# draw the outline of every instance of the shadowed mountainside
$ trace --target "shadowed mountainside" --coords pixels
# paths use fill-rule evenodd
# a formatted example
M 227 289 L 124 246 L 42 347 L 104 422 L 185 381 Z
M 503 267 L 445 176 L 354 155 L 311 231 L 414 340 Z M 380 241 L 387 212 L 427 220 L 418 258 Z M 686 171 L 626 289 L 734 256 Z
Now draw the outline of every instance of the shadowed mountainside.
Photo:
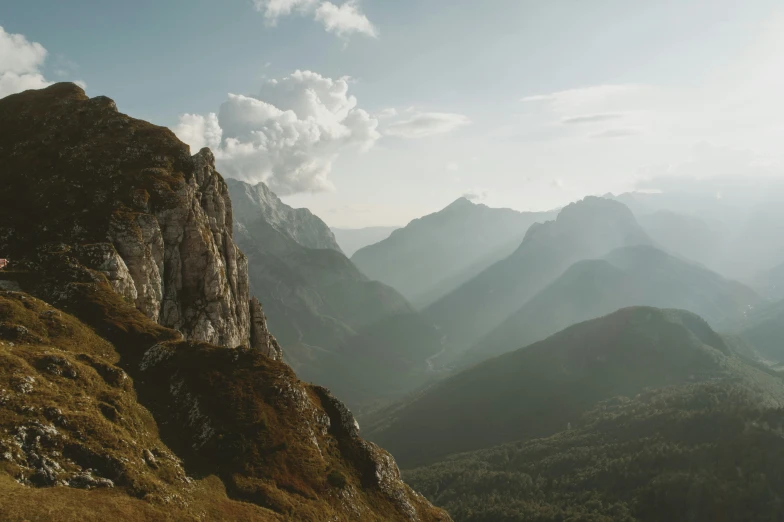
M 289 223 L 286 218 L 296 212 L 281 202 L 270 191 L 234 180 L 228 183 L 233 203 L 245 210 L 235 213 L 235 240 L 247 256 L 251 295 L 263 296 L 265 310 L 271 327 L 286 350 L 286 359 L 302 378 L 327 386 L 353 407 L 371 405 L 377 401 L 397 399 L 431 377 L 426 370 L 426 359 L 440 350 L 440 337 L 432 324 L 428 324 L 396 290 L 380 282 L 368 280 L 339 250 L 309 248 L 287 231 L 291 229 L 321 230 L 322 221 L 311 214 L 299 215 L 294 223 Z M 309 244 L 327 243 L 328 235 L 316 241 L 311 234 Z M 257 197 L 260 190 L 265 194 L 264 198 Z M 267 208 L 271 201 L 275 208 Z
M 45 89 L 17 94 L 0 100 L 0 185 L 0 252 L 12 262 L 3 279 L 26 292 L 0 292 L 0 455 L 0 507 L 16 519 L 83 520 L 112 517 L 128 520 L 326 520 L 450 520 L 402 483 L 393 458 L 376 446 L 361 439 L 352 414 L 326 389 L 302 383 L 280 359 L 280 348 L 268 329 L 259 302 L 249 299 L 245 257 L 233 243 L 231 202 L 223 178 L 215 171 L 211 153 L 205 149 L 194 155 L 167 129 L 121 115 L 108 97 L 89 98 L 74 84 L 56 84 Z M 48 501 L 63 507 L 56 513 Z
M 649 387 L 661 387 L 726 377 L 740 380 L 769 397 L 770 402 L 782 404 L 784 389 L 779 378 L 741 360 L 730 345 L 697 315 L 683 311 L 634 306 L 606 316 L 572 326 L 540 342 L 487 361 L 438 383 L 412 400 L 382 414 L 369 431 L 371 437 L 389 448 L 404 467 L 435 462 L 449 454 L 484 448 L 507 442 L 546 436 L 563 430 L 599 402 L 619 395 L 633 396 Z M 416 437 L 405 436 L 416 432 Z

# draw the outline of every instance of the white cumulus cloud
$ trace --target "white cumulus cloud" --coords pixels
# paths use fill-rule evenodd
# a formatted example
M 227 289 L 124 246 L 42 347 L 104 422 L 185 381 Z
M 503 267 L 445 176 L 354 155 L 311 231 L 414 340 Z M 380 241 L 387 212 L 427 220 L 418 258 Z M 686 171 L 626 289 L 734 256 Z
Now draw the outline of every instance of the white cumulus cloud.
M 52 83 L 46 80 L 41 69 L 49 53 L 40 43 L 28 41 L 22 34 L 14 34 L 6 32 L 4 28 L 0 25 L 0 98 L 29 89 L 38 89 L 46 87 Z M 85 87 L 84 82 L 76 81 L 79 86 Z
M 0 25 L 0 98 L 5 96 L 28 89 L 35 89 L 44 87 L 50 84 L 39 71 L 47 56 L 47 51 L 41 44 L 34 42 L 29 42 L 23 35 L 7 33 Z
M 383 129 L 383 133 L 388 136 L 411 139 L 428 137 L 434 135 L 450 132 L 458 128 L 469 124 L 470 120 L 466 115 L 454 113 L 428 112 L 418 112 L 412 116 L 408 116 L 404 119 L 395 121 L 389 124 Z
M 333 162 L 341 153 L 349 149 L 364 150 L 369 148 L 381 137 L 377 130 L 378 121 L 358 106 L 357 99 L 348 93 L 349 78 L 331 79 L 309 71 L 297 71 L 283 79 L 267 81 L 258 93 L 252 96 L 230 94 L 217 113 L 206 115 L 183 114 L 174 130 L 178 137 L 191 146 L 193 152 L 204 146 L 210 146 L 215 154 L 219 169 L 224 175 L 252 183 L 263 181 L 279 194 L 326 191 L 334 188 L 329 178 Z
M 291 15 L 293 13 L 312 17 L 323 25 L 325 30 L 344 38 L 356 33 L 360 33 L 374 38 L 378 37 L 378 30 L 360 10 L 358 0 L 348 0 L 339 6 L 329 1 L 315 0 L 253 0 L 256 10 L 264 13 L 265 18 L 270 25 L 275 25 L 279 18 Z

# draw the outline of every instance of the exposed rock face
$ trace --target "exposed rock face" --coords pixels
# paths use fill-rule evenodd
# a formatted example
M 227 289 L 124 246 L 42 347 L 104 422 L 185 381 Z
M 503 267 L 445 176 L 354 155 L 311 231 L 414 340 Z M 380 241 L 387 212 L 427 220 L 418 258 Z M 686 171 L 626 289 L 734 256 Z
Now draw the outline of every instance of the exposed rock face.
M 342 252 L 331 229 L 318 217 L 305 208 L 295 209 L 285 204 L 262 181 L 254 186 L 238 180 L 226 179 L 235 206 L 236 220 L 241 223 L 249 224 L 262 219 L 274 228 L 306 248 L 321 249 L 329 249 Z
M 283 360 L 283 353 L 275 338 L 268 330 L 265 316 L 260 303 L 256 297 L 252 297 L 250 304 L 250 316 L 251 320 L 250 333 L 250 347 L 259 351 L 268 357 L 273 360 Z
M 111 100 L 104 97 L 88 98 L 78 86 L 58 83 L 46 89 L 13 95 L 0 101 L 0 154 L 4 167 L 0 175 L 4 189 L 0 195 L 0 250 L 20 258 L 36 245 L 52 241 L 78 247 L 79 258 L 86 266 L 105 274 L 116 291 L 133 302 L 147 316 L 165 326 L 181 331 L 186 338 L 230 346 L 246 345 L 250 331 L 249 297 L 246 260 L 232 240 L 232 211 L 227 186 L 215 169 L 213 156 L 207 148 L 191 157 L 189 149 L 168 130 L 122 115 Z
M 334 424 L 354 417 L 336 399 L 298 380 L 292 369 L 280 361 L 282 351 L 268 329 L 260 303 L 248 297 L 247 262 L 232 238 L 232 212 L 227 189 L 207 149 L 194 155 L 167 130 L 121 115 L 108 97 L 89 98 L 75 85 L 59 84 L 40 91 L 30 91 L 0 99 L 0 247 L 26 275 L 18 283 L 33 295 L 0 291 L 0 478 L 0 512 L 8 501 L 9 481 L 24 501 L 16 511 L 25 519 L 45 519 L 37 494 L 18 487 L 59 485 L 79 489 L 112 488 L 133 519 L 284 521 L 446 521 L 450 518 L 402 483 L 391 455 Z M 95 515 L 109 496 L 78 496 L 72 491 L 61 492 L 63 500 L 84 499 L 78 511 Z M 185 472 L 201 477 L 212 475 L 215 479 L 193 480 Z

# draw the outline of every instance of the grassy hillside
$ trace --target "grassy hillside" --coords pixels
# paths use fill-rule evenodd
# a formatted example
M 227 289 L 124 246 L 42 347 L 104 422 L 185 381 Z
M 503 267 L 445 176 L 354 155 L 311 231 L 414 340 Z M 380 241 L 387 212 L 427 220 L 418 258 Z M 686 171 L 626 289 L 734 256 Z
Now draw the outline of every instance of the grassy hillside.
M 574 325 L 538 343 L 487 361 L 437 384 L 371 427 L 368 436 L 389 448 L 404 467 L 436 461 L 452 453 L 484 448 L 506 442 L 546 436 L 563 430 L 599 402 L 619 395 L 634 396 L 646 388 L 697 382 L 730 375 L 779 399 L 784 397 L 778 378 L 740 360 L 721 336 L 715 333 L 705 321 L 690 312 L 641 307 L 620 310 L 608 316 Z

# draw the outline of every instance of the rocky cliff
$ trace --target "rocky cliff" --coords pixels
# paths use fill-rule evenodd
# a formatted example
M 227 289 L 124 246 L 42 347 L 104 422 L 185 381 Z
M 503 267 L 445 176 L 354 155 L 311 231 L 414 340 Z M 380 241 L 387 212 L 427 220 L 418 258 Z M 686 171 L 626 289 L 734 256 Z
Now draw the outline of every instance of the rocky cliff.
M 234 210 L 234 240 L 248 257 L 248 271 L 251 293 L 263 297 L 265 313 L 276 336 L 285 348 L 285 359 L 303 379 L 329 387 L 335 394 L 354 408 L 362 408 L 405 395 L 431 378 L 425 361 L 441 349 L 440 336 L 432 324 L 427 324 L 402 295 L 389 286 L 370 280 L 340 251 L 332 248 L 308 248 L 306 244 L 324 244 L 333 237 L 322 221 L 307 211 L 294 210 L 284 204 L 262 184 L 255 187 L 235 180 L 227 180 Z
M 110 516 L 126 520 L 423 520 L 450 520 L 400 481 L 397 467 L 388 453 L 361 439 L 352 414 L 326 390 L 302 383 L 281 359 L 281 349 L 267 328 L 260 302 L 248 296 L 247 262 L 232 239 L 232 210 L 227 188 L 208 149 L 193 155 L 170 131 L 120 114 L 109 98 L 90 98 L 72 84 L 58 84 L 39 91 L 30 91 L 0 99 L 0 253 L 13 261 L 3 277 L 25 291 L 0 291 L 0 511 L 11 520 L 103 520 Z
M 240 223 L 249 224 L 261 219 L 283 234 L 289 237 L 304 247 L 315 249 L 329 249 L 342 252 L 331 229 L 318 217 L 305 208 L 295 209 L 282 202 L 279 197 L 262 182 L 254 186 L 238 180 L 226 179 L 232 199 L 235 203 L 236 220 Z
M 113 101 L 103 96 L 90 99 L 74 84 L 57 84 L 49 88 L 7 97 L 0 106 L 0 156 L 2 160 L 3 189 L 0 200 L 3 216 L 0 250 L 12 258 L 24 257 L 43 244 L 71 244 L 81 264 L 105 274 L 114 289 L 152 320 L 181 332 L 186 338 L 235 347 L 247 342 L 250 325 L 246 259 L 232 241 L 232 211 L 226 184 L 214 168 L 214 158 L 207 148 L 194 155 L 169 130 L 120 114 Z

